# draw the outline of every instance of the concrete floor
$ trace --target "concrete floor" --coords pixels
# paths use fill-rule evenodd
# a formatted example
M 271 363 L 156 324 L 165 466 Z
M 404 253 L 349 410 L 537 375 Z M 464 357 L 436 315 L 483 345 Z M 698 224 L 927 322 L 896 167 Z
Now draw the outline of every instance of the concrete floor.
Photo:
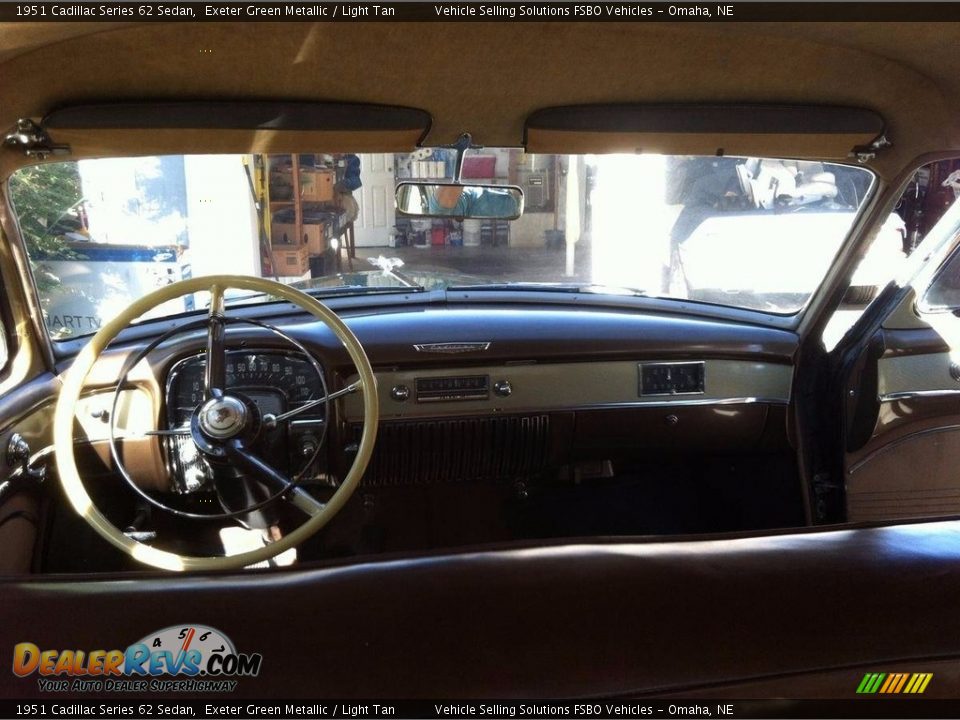
M 368 259 L 380 257 L 401 259 L 404 264 L 399 270 L 409 276 L 421 272 L 443 275 L 466 275 L 465 282 L 590 282 L 591 268 L 588 243 L 580 243 L 575 248 L 574 276 L 566 276 L 566 249 L 481 246 L 477 247 L 449 246 L 356 248 L 354 271 L 369 270 L 375 268 Z

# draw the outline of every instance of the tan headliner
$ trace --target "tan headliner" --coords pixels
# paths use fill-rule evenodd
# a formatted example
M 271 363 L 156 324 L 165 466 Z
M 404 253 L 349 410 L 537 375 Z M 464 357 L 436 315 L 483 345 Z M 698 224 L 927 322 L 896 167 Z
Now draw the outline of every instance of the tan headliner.
M 19 116 L 39 117 L 56 106 L 86 101 L 162 98 L 243 98 L 363 101 L 426 108 L 435 118 L 428 144 L 451 142 L 466 129 L 485 145 L 519 145 L 524 120 L 531 111 L 545 106 L 602 102 L 744 102 L 823 103 L 859 106 L 875 109 L 886 118 L 895 147 L 874 164 L 879 173 L 889 178 L 922 153 L 960 149 L 960 23 L 734 23 L 716 24 L 672 23 L 448 23 L 212 23 L 64 24 L 0 24 L 0 127 L 10 127 Z M 25 159 L 9 150 L 0 153 L 0 173 L 5 174 Z M 135 139 L 130 139 L 117 152 L 136 153 Z M 184 151 L 203 152 L 203 142 L 193 141 Z

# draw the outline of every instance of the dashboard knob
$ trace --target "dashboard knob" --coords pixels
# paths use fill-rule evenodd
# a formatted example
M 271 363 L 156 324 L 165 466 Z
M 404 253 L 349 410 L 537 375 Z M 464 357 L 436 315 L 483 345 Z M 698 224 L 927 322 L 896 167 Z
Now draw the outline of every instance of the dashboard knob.
M 301 442 L 300 450 L 301 456 L 305 458 L 309 458 L 313 456 L 317 449 L 316 441 L 312 438 L 306 438 Z
M 949 373 L 953 380 L 960 382 L 960 364 L 955 362 L 951 362 L 949 368 Z
M 507 380 L 503 380 L 497 382 L 494 386 L 494 390 L 496 394 L 502 397 L 509 397 L 512 393 L 512 388 L 511 383 Z
M 405 385 L 396 385 L 391 389 L 390 394 L 393 400 L 400 402 L 404 402 L 410 398 L 410 389 Z

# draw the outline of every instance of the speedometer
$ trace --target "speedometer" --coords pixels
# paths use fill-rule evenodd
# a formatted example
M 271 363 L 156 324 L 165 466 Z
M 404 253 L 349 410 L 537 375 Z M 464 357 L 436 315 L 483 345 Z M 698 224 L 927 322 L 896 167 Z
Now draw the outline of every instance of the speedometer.
M 285 403 L 282 411 L 314 399 L 322 394 L 322 386 L 315 370 L 310 362 L 298 356 L 274 352 L 228 351 L 226 361 L 226 388 L 249 390 L 258 389 L 281 393 Z M 168 386 L 168 407 L 176 411 L 178 419 L 189 418 L 190 414 L 203 400 L 203 384 L 206 361 L 204 356 L 195 356 L 181 362 L 171 370 Z

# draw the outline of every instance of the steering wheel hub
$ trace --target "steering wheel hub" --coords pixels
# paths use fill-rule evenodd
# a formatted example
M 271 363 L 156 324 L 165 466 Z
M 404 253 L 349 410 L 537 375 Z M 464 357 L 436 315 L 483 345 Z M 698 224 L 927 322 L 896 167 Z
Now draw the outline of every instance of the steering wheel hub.
M 240 400 L 231 396 L 224 396 L 210 399 L 201 406 L 198 416 L 199 425 L 204 434 L 215 440 L 225 440 L 235 437 L 246 428 L 248 416 L 246 405 Z

